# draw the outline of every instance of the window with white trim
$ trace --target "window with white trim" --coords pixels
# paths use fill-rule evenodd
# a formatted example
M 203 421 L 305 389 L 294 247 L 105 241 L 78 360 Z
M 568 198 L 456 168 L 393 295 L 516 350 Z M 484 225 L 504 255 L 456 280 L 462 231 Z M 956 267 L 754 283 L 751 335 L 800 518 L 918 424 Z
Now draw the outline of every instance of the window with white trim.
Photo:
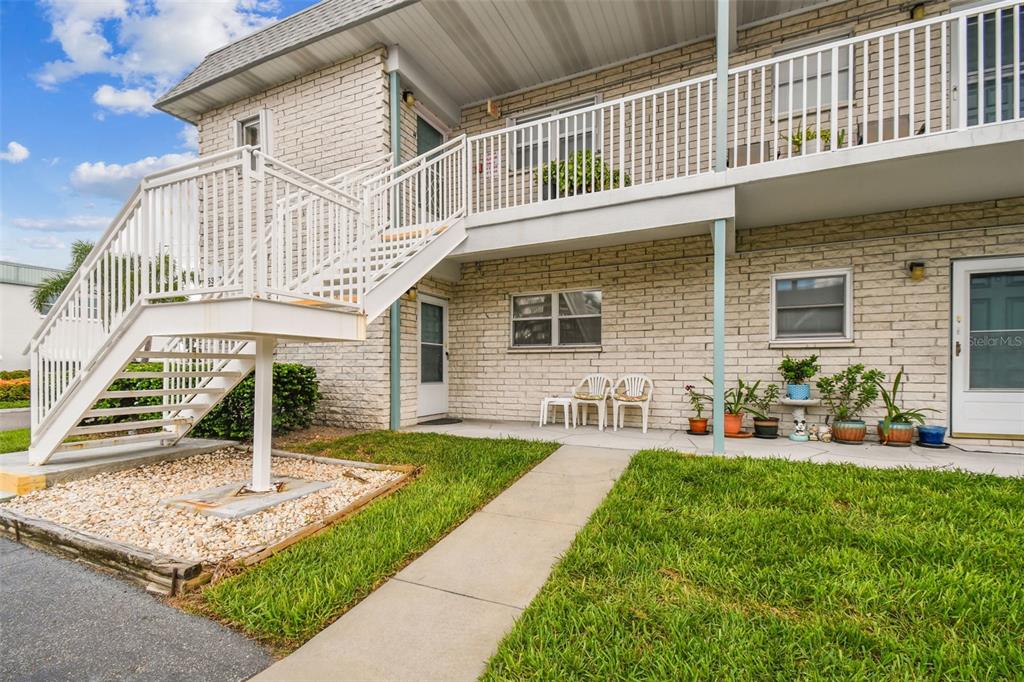
M 799 342 L 825 342 L 852 341 L 852 272 L 848 269 L 840 269 L 778 274 L 771 277 L 771 341 L 780 343 Z
M 803 111 L 805 107 L 804 87 L 806 83 L 806 109 L 816 109 L 818 105 L 817 91 L 820 73 L 821 103 L 822 108 L 831 106 L 832 76 L 832 50 L 820 52 L 820 69 L 818 62 L 818 53 L 813 52 L 805 57 L 798 57 L 779 63 L 776 79 L 776 113 L 781 114 Z M 838 105 L 848 102 L 851 74 L 849 47 L 841 46 L 835 52 L 837 56 L 837 79 Z M 779 50 L 774 54 L 783 57 L 787 54 L 825 45 L 851 36 L 853 31 L 843 30 L 816 37 L 812 40 L 789 45 L 784 49 Z M 790 91 L 792 91 L 792 104 L 790 104 Z
M 586 111 L 573 116 L 563 117 L 554 122 L 537 126 L 527 126 L 513 134 L 515 141 L 515 170 L 521 170 L 536 167 L 554 160 L 565 159 L 578 152 L 587 151 L 597 151 L 594 140 L 600 140 L 600 131 L 601 111 Z M 508 119 L 508 127 L 514 127 L 593 106 L 601 100 L 595 96 L 567 104 L 563 104 L 535 111 Z M 558 143 L 554 149 L 550 144 L 551 138 L 557 135 Z
M 515 295 L 511 296 L 511 347 L 518 348 L 596 346 L 601 344 L 601 327 L 602 293 L 598 290 L 576 290 Z
M 263 109 L 257 114 L 234 121 L 235 141 L 236 146 L 251 146 L 258 147 L 265 155 L 273 155 L 272 144 L 273 135 L 272 135 L 271 112 L 267 109 Z

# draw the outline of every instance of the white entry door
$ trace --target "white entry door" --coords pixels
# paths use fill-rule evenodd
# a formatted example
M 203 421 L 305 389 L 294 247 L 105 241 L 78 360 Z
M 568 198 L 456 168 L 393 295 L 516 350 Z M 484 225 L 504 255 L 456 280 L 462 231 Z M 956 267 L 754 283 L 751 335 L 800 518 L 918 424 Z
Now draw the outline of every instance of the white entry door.
M 427 416 L 445 413 L 448 409 L 448 367 L 447 358 L 448 302 L 443 300 L 420 294 L 419 299 L 419 369 L 418 416 Z
M 963 436 L 1024 436 L 1024 257 L 1001 257 L 956 261 L 953 266 L 952 393 L 952 433 Z

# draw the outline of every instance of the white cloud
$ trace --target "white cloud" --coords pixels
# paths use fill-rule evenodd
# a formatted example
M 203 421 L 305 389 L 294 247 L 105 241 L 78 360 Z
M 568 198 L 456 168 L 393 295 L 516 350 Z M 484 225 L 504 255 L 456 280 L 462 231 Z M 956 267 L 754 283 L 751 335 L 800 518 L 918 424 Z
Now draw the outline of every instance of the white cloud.
M 8 143 L 6 152 L 0 152 L 0 160 L 16 164 L 20 163 L 28 158 L 30 153 L 26 147 L 15 141 L 12 141 Z
M 149 109 L 141 106 L 142 93 L 152 94 L 165 91 L 208 53 L 275 20 L 271 14 L 279 8 L 275 0 L 207 0 L 202 2 L 175 0 L 43 0 L 46 15 L 51 25 L 53 40 L 60 43 L 64 53 L 63 59 L 47 63 L 34 77 L 41 87 L 53 89 L 62 83 L 86 74 L 107 74 L 120 79 L 120 87 L 102 86 L 93 99 L 117 113 L 148 113 Z
M 20 239 L 20 242 L 33 249 L 48 250 L 62 249 L 66 248 L 66 244 L 54 235 L 24 237 Z
M 100 86 L 93 95 L 93 100 L 96 104 L 119 114 L 132 113 L 145 116 L 155 112 L 152 105 L 156 95 L 142 88 L 132 88 L 118 89 L 110 85 L 105 84 Z
M 67 232 L 103 230 L 110 224 L 111 218 L 99 216 L 69 216 L 58 218 L 14 218 L 9 222 L 13 227 L 25 230 L 48 232 Z
M 180 132 L 178 136 L 181 141 L 182 148 L 194 151 L 199 151 L 199 139 L 198 128 L 190 124 L 185 124 Z
M 122 200 L 128 197 L 141 178 L 148 174 L 193 160 L 196 155 L 191 153 L 172 153 L 159 156 L 150 156 L 128 164 L 121 164 L 100 162 L 84 162 L 75 167 L 70 177 L 71 186 L 81 192 Z

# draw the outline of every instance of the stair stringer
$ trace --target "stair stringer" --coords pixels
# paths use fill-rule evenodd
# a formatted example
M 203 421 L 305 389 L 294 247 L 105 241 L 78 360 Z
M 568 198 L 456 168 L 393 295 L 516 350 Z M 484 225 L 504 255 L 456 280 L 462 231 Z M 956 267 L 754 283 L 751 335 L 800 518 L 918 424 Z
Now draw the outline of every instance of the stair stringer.
M 209 299 L 209 300 L 141 306 L 122 322 L 122 327 L 80 374 L 80 380 L 55 407 L 33 434 L 29 452 L 29 463 L 37 465 L 46 463 L 116 377 L 141 351 L 146 341 L 154 337 L 202 337 L 252 339 L 262 335 L 293 340 L 365 340 L 365 317 L 360 313 L 253 299 Z M 177 442 L 190 428 L 168 431 L 167 442 Z M 201 416 L 219 402 L 226 392 L 205 409 L 192 411 L 182 416 Z M 237 383 L 243 376 L 211 379 Z
M 459 218 L 410 257 L 385 275 L 366 293 L 363 308 L 366 314 L 367 321 L 371 322 L 382 314 L 407 291 L 425 276 L 466 239 L 465 219 Z

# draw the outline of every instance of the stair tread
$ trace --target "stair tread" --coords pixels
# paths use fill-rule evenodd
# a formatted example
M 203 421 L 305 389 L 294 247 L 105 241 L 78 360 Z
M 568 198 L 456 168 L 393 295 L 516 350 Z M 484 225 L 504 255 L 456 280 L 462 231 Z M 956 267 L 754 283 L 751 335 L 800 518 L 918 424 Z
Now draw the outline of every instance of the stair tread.
M 223 388 L 209 387 L 202 387 L 200 388 L 156 389 L 124 390 L 105 391 L 99 395 L 99 399 L 112 398 L 128 398 L 157 397 L 173 395 L 210 394 L 218 394 L 226 392 Z
M 244 375 L 245 373 L 237 371 L 225 371 L 185 371 L 177 372 L 171 371 L 167 372 L 161 371 L 125 371 L 118 373 L 117 378 L 143 379 L 170 378 L 193 378 L 216 377 L 235 377 Z M 183 393 L 189 389 L 182 389 Z
M 162 358 L 211 359 L 240 359 L 253 360 L 256 356 L 249 354 L 190 352 L 180 351 L 140 351 L 133 354 L 133 358 Z
M 137 414 L 143 414 L 201 409 L 212 406 L 210 403 L 179 403 L 177 404 L 137 405 L 109 408 L 103 408 L 91 409 L 85 413 L 85 417 L 119 416 Z
M 103 424 L 83 426 L 76 426 L 68 432 L 69 436 L 133 430 L 143 428 L 152 428 L 171 425 L 186 425 L 192 422 L 192 418 L 180 417 L 175 418 L 144 420 L 129 422 L 122 422 L 110 424 Z
M 105 438 L 101 438 L 69 442 L 63 442 L 55 448 L 53 452 L 61 452 L 88 449 L 141 442 L 151 442 L 176 439 L 177 435 L 166 431 Z

